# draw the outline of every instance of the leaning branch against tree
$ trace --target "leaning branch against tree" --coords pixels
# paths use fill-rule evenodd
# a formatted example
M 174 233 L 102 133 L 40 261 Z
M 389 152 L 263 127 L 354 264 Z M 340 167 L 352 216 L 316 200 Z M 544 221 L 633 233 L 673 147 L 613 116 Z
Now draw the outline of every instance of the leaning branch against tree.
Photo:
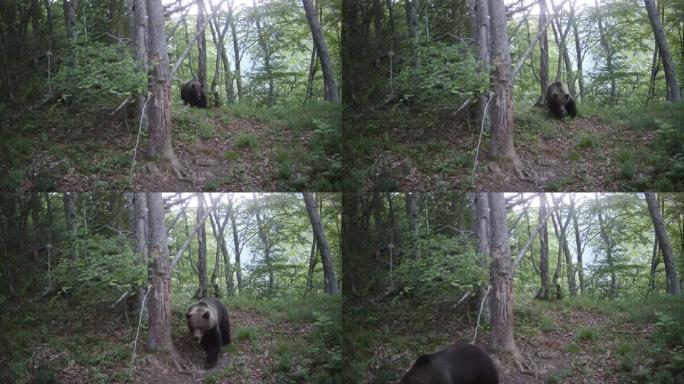
M 217 14 L 216 12 L 213 12 L 212 15 L 206 18 L 198 30 L 194 38 L 190 41 L 188 45 L 171 69 L 169 77 L 169 81 L 173 80 L 174 77 L 180 66 L 187 57 L 193 45 L 197 40 L 206 27 L 213 19 Z M 226 0 L 222 0 L 216 7 L 218 9 Z
M 525 52 L 520 58 L 513 71 L 512 76 L 512 82 L 514 83 L 523 65 L 531 53 L 534 48 L 541 37 L 543 33 L 545 33 L 549 25 L 559 16 L 559 12 L 555 12 L 546 22 L 537 34 L 528 47 Z M 564 0 L 558 7 L 560 10 L 568 0 Z

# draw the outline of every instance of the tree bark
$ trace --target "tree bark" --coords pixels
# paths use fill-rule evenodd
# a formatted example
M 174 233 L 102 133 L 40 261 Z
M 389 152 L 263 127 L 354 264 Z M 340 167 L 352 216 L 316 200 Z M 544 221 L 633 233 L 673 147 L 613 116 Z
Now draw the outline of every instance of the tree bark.
M 583 250 L 577 217 L 574 205 L 574 199 L 572 196 L 570 201 L 571 207 L 571 215 L 573 223 L 573 227 L 574 231 L 576 248 L 577 252 L 577 269 L 579 282 L 580 294 L 581 296 L 584 292 L 584 287 L 583 264 L 582 258 L 583 254 Z
M 539 214 L 539 220 L 544 222 L 540 230 L 540 269 L 541 285 L 536 297 L 536 298 L 544 300 L 549 300 L 550 296 L 549 297 L 550 292 L 548 282 L 549 261 L 548 254 L 549 247 L 548 246 L 548 232 L 546 222 L 547 217 L 546 210 L 546 198 L 544 193 L 540 193 L 539 196 L 540 203 Z
M 148 307 L 149 319 L 148 344 L 149 348 L 175 356 L 176 352 L 172 342 L 171 331 L 172 324 L 170 291 L 171 287 L 171 281 L 169 273 L 169 251 L 167 243 L 167 231 L 165 223 L 165 215 L 161 193 L 147 192 L 146 197 L 149 216 L 149 241 L 148 239 L 150 261 L 149 278 L 153 290 L 149 295 Z M 158 8 L 161 10 L 161 3 Z
M 338 293 L 338 288 L 330 251 L 320 216 L 316 208 L 316 204 L 314 198 L 311 193 L 302 192 L 307 212 L 311 221 L 313 233 L 314 233 L 321 257 L 323 267 L 325 283 L 325 292 L 328 294 L 333 295 Z
M 490 347 L 494 350 L 507 352 L 517 357 L 519 353 L 513 337 L 514 314 L 513 309 L 513 283 L 511 251 L 509 241 L 509 232 L 507 222 L 506 204 L 503 193 L 488 192 L 491 223 L 491 249 L 490 280 L 492 288 L 490 299 L 491 322 Z M 490 1 L 490 10 L 492 7 L 492 3 L 497 1 Z M 503 2 L 499 1 L 499 6 L 503 7 Z
M 77 36 L 76 27 L 76 16 L 75 9 L 77 5 L 75 0 L 63 0 L 66 31 L 67 39 L 71 41 L 72 43 L 75 42 Z
M 411 234 L 412 242 L 412 251 L 411 256 L 416 259 L 421 257 L 420 254 L 420 247 L 417 242 L 420 231 L 420 223 L 418 215 L 418 211 L 415 192 L 405 192 L 405 198 L 409 230 Z
M 494 69 L 495 92 L 496 98 L 491 109 L 491 119 L 492 133 L 490 153 L 492 157 L 498 158 L 502 164 L 509 162 L 520 176 L 520 161 L 516 153 L 513 142 L 513 110 L 511 68 L 511 61 L 505 13 L 505 6 L 502 0 L 488 0 L 490 18 L 491 64 Z
M 140 256 L 140 261 L 147 271 L 149 267 L 149 247 L 147 241 L 149 236 L 148 231 L 149 222 L 148 217 L 146 197 L 145 193 L 133 193 L 134 215 L 134 230 L 136 245 L 136 251 Z M 142 286 L 138 290 L 138 311 L 144 311 L 143 302 L 145 291 Z
M 657 46 L 662 60 L 667 86 L 667 99 L 672 102 L 682 102 L 679 86 L 676 77 L 676 73 L 666 36 L 662 25 L 659 19 L 659 15 L 653 0 L 644 0 L 649 18 L 654 32 L 655 40 Z
M 540 77 L 541 95 L 539 104 L 544 105 L 546 102 L 545 97 L 548 86 L 548 74 L 549 70 L 548 61 L 548 42 L 546 22 L 546 5 L 545 0 L 538 0 L 539 7 L 540 11 L 539 16 L 539 28 L 542 33 L 540 41 Z
M 577 66 L 577 77 L 579 89 L 580 100 L 584 102 L 584 84 L 582 62 L 583 64 L 583 57 L 582 53 L 580 40 L 578 31 L 577 26 L 575 14 L 575 4 L 574 0 L 571 4 L 571 20 L 573 31 L 574 38 L 575 42 L 575 46 Z
M 228 197 L 228 215 L 231 223 L 231 227 L 233 234 L 233 239 L 235 254 L 235 272 L 237 284 L 237 289 L 239 294 L 243 293 L 242 292 L 242 285 L 241 264 L 240 259 L 241 253 L 241 249 L 236 222 L 232 197 Z
M 655 194 L 651 192 L 646 192 L 645 195 L 648 207 L 654 226 L 654 228 L 663 256 L 667 280 L 668 293 L 674 295 L 682 295 L 681 286 L 679 281 L 673 256 L 673 251 L 661 213 L 660 214 L 658 203 Z
M 148 148 L 148 157 L 153 159 L 158 158 L 169 162 L 176 172 L 178 168 L 178 161 L 171 145 L 171 128 L 170 87 L 169 64 L 163 10 L 161 0 L 146 0 L 147 4 L 149 36 L 148 57 L 150 65 L 149 87 L 152 94 L 152 100 L 149 104 L 148 114 L 150 138 Z
M 196 198 L 198 203 L 197 212 L 197 222 L 199 226 L 197 233 L 198 247 L 198 269 L 199 285 L 193 298 L 203 298 L 208 297 L 207 270 L 207 253 L 206 238 L 205 223 L 202 221 L 205 215 L 203 198 L 201 193 L 197 193 Z
M 199 33 L 197 40 L 198 54 L 198 79 L 206 88 L 207 82 L 207 61 L 206 42 L 204 25 L 205 15 L 205 9 L 203 0 L 196 0 L 197 10 L 198 8 L 197 21 L 197 30 Z
M 235 71 L 234 73 L 236 85 L 237 90 L 238 102 L 243 102 L 243 95 L 241 79 L 241 72 L 240 65 L 241 59 L 238 39 L 234 20 L 233 7 L 233 3 L 231 0 L 228 10 L 228 19 L 230 24 L 231 32 L 232 39 L 235 58 Z
M 325 87 L 325 101 L 338 102 L 338 96 L 334 73 L 323 33 L 320 26 L 312 0 L 302 0 L 306 15 L 312 34 L 313 41 L 319 57 L 323 74 Z
M 478 251 L 481 255 L 480 263 L 485 269 L 490 263 L 490 211 L 488 194 L 485 192 L 478 192 L 475 197 L 476 211 L 476 228 L 478 239 Z M 480 286 L 478 289 L 478 302 L 482 303 L 482 302 L 489 289 L 485 286 Z M 483 313 L 484 317 L 487 321 L 491 321 L 491 315 L 489 303 L 483 303 Z

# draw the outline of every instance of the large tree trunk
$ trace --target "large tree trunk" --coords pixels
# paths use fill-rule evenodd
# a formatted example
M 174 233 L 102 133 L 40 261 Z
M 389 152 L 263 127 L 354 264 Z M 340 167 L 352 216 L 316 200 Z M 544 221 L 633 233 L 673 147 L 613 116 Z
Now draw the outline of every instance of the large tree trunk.
M 141 71 L 148 72 L 149 68 L 147 38 L 148 31 L 147 20 L 147 6 L 145 0 L 131 0 L 132 4 L 133 19 L 132 34 L 131 39 L 135 42 L 136 50 L 136 61 L 138 66 Z M 137 119 L 142 119 L 141 123 L 143 131 L 147 131 L 148 118 L 144 110 L 147 97 L 143 94 L 137 95 Z
M 77 36 L 76 27 L 76 14 L 75 10 L 76 6 L 76 0 L 63 0 L 65 21 L 67 38 L 70 42 L 75 42 Z
M 264 69 L 268 78 L 268 97 L 267 104 L 271 105 L 275 103 L 275 89 L 274 80 L 272 75 L 270 51 L 268 45 L 264 36 L 262 32 L 261 20 L 259 15 L 259 11 L 256 0 L 252 0 L 254 11 L 253 9 L 256 26 L 258 42 L 262 53 L 264 56 Z
M 133 193 L 134 217 L 134 230 L 136 245 L 136 251 L 140 257 L 140 261 L 147 271 L 149 265 L 149 248 L 147 243 L 148 235 L 148 217 L 146 197 L 145 193 Z M 144 311 L 143 303 L 145 292 L 145 288 L 141 287 L 138 290 L 138 311 Z
M 500 160 L 501 164 L 510 163 L 518 174 L 521 175 L 520 166 L 520 161 L 516 153 L 513 142 L 513 110 L 511 68 L 511 61 L 505 11 L 503 0 L 488 0 L 490 18 L 491 64 L 494 69 L 495 92 L 496 98 L 491 110 L 491 119 L 492 133 L 490 155 Z
M 171 292 L 171 281 L 169 272 L 169 251 L 167 243 L 167 232 L 165 222 L 165 215 L 161 193 L 147 192 L 146 197 L 149 216 L 149 254 L 150 260 L 149 279 L 152 286 L 148 304 L 149 320 L 148 343 L 149 348 L 176 356 L 176 352 L 172 342 L 171 331 L 172 323 L 170 290 Z
M 198 203 L 197 212 L 197 222 L 199 226 L 197 233 L 198 245 L 198 267 L 199 285 L 194 297 L 197 298 L 202 298 L 207 297 L 208 292 L 207 275 L 207 253 L 206 238 L 205 223 L 201 221 L 204 217 L 204 201 L 201 193 L 197 193 L 196 198 Z
M 151 67 L 149 79 L 149 85 L 152 96 L 148 113 L 150 138 L 147 153 L 148 157 L 154 159 L 158 158 L 169 162 L 179 177 L 178 168 L 178 161 L 173 151 L 171 143 L 171 125 L 170 90 L 169 63 L 167 48 L 163 9 L 161 0 L 146 0 L 147 4 L 149 36 L 148 56 Z
M 649 211 L 654 225 L 654 229 L 660 245 L 663 256 L 667 280 L 668 293 L 675 295 L 681 295 L 682 292 L 680 282 L 678 278 L 673 256 L 672 248 L 666 228 L 663 221 L 655 194 L 651 192 L 646 192 L 645 195 Z
M 302 192 L 307 212 L 311 221 L 313 233 L 314 233 L 321 257 L 323 267 L 325 282 L 325 292 L 332 295 L 338 293 L 338 288 L 330 251 L 321 220 L 316 205 L 314 198 L 311 193 Z
M 575 47 L 577 66 L 577 77 L 579 89 L 579 93 L 581 101 L 584 101 L 584 86 L 583 71 L 582 67 L 583 59 L 580 40 L 578 31 L 577 26 L 575 14 L 575 5 L 574 1 L 570 3 L 571 5 L 571 21 L 575 43 Z
M 319 57 L 323 74 L 325 87 L 325 101 L 338 102 L 338 94 L 333 70 L 327 47 L 322 30 L 321 29 L 312 0 L 302 0 L 308 22 L 312 33 L 312 37 Z
M 548 244 L 548 232 L 546 222 L 541 226 L 539 240 L 540 238 L 540 269 L 541 285 L 536 297 L 537 299 L 549 300 L 549 287 L 548 282 L 549 262 L 548 253 L 549 249 Z M 546 198 L 544 193 L 540 193 L 539 196 L 540 203 L 539 212 L 539 219 L 540 223 L 546 220 Z
M 513 309 L 513 290 L 512 261 L 507 220 L 506 204 L 503 193 L 488 192 L 491 224 L 491 249 L 490 280 L 492 288 L 490 299 L 491 322 L 490 347 L 495 350 L 511 353 L 516 358 L 519 354 L 513 335 L 514 314 Z M 503 1 L 499 6 L 503 7 Z
M 654 33 L 655 41 L 661 56 L 667 85 L 667 100 L 674 102 L 682 102 L 679 86 L 676 77 L 676 73 L 666 36 L 661 23 L 659 19 L 659 15 L 653 0 L 644 0 L 648 14 Z

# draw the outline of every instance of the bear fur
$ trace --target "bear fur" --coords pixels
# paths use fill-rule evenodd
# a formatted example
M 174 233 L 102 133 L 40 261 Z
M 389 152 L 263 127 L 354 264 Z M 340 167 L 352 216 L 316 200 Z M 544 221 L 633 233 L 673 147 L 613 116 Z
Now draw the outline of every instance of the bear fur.
M 560 82 L 555 82 L 547 87 L 546 100 L 548 107 L 557 119 L 561 119 L 568 114 L 574 118 L 577 113 L 576 104 L 566 85 Z
M 226 308 L 222 302 L 216 299 L 210 298 L 203 299 L 191 305 L 186 314 L 187 325 L 191 333 L 197 342 L 200 343 L 207 354 L 206 367 L 210 368 L 215 366 L 222 346 L 230 343 L 230 327 L 228 313 Z
M 398 384 L 499 384 L 498 374 L 495 365 L 487 353 L 478 347 L 468 344 L 455 344 L 432 354 L 420 356 Z
M 181 97 L 185 105 L 189 105 L 200 108 L 207 108 L 207 100 L 206 95 L 204 91 L 204 87 L 202 83 L 196 80 L 190 80 L 183 85 L 181 91 Z

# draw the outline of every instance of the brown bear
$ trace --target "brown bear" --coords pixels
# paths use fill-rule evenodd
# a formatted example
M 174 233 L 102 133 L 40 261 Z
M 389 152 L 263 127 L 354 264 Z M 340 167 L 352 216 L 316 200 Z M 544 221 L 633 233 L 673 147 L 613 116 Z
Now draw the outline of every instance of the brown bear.
M 186 314 L 187 325 L 194 338 L 200 343 L 207 354 L 206 367 L 210 368 L 216 365 L 221 346 L 230 343 L 230 327 L 227 309 L 221 301 L 211 298 L 205 298 L 191 305 Z
M 398 384 L 499 384 L 498 375 L 495 365 L 487 353 L 478 347 L 468 344 L 457 344 L 431 354 L 420 356 Z
M 575 102 L 570 93 L 566 85 L 560 82 L 555 82 L 547 87 L 546 98 L 546 103 L 551 111 L 557 119 L 561 119 L 568 114 L 573 118 L 577 115 L 577 110 Z
M 207 108 L 207 99 L 204 90 L 203 85 L 200 81 L 194 80 L 190 80 L 183 85 L 181 89 L 181 98 L 186 106 L 188 103 L 192 106 L 200 108 Z

